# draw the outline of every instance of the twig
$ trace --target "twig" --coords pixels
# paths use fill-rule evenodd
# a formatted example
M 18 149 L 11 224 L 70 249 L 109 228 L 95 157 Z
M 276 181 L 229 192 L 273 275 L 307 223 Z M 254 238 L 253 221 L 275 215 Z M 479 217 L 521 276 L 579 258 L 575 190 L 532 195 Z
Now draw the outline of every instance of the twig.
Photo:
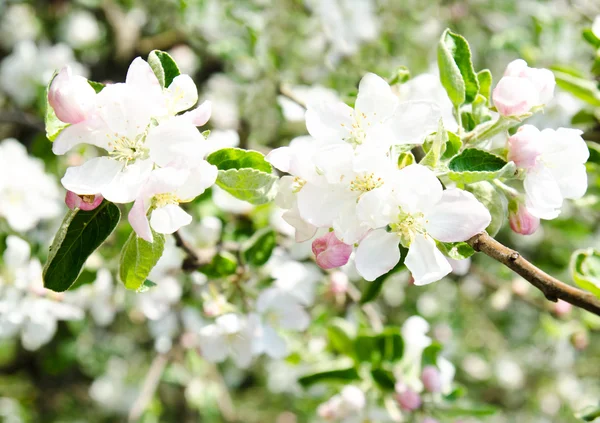
M 383 323 L 375 308 L 374 308 L 372 304 L 367 303 L 362 306 L 362 309 L 369 320 L 372 327 L 375 332 L 381 332 L 383 329 Z M 357 304 L 359 305 L 361 296 L 360 291 L 351 283 L 349 282 L 347 292 L 349 297 Z
M 128 422 L 133 422 L 138 421 L 152 399 L 160 381 L 163 372 L 169 360 L 170 354 L 160 354 L 156 356 L 152 362 L 147 374 L 144 380 L 140 394 L 131 408 L 128 418 Z
M 517 252 L 503 245 L 491 237 L 485 232 L 476 235 L 467 241 L 476 251 L 480 251 L 511 269 L 544 293 L 545 297 L 549 300 L 555 302 L 560 299 L 600 316 L 600 300 L 592 294 L 568 285 L 549 275 L 526 260 Z
M 186 253 L 186 257 L 182 265 L 182 269 L 189 272 L 195 270 L 203 264 L 207 264 L 207 260 L 201 257 L 189 243 L 183 239 L 180 233 L 177 231 L 172 234 L 176 242 L 176 246 L 182 249 Z
M 287 98 L 305 109 L 307 108 L 306 103 L 297 97 L 292 91 L 289 86 L 285 85 L 286 84 L 281 84 L 279 87 L 279 94 Z

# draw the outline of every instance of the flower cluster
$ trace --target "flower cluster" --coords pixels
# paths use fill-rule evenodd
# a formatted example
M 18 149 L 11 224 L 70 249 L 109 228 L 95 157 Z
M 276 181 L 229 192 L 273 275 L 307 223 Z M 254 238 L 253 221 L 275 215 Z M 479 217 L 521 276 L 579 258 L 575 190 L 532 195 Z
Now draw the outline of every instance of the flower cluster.
M 436 242 L 454 242 L 465 241 L 488 226 L 491 219 L 489 212 L 472 194 L 457 188 L 444 189 L 434 172 L 425 166 L 414 164 L 400 169 L 398 165 L 399 152 L 423 142 L 426 136 L 435 131 L 442 114 L 434 103 L 423 101 L 401 102 L 383 79 L 373 74 L 367 74 L 361 81 L 354 109 L 342 102 L 309 104 L 306 113 L 306 125 L 311 136 L 296 138 L 289 146 L 273 150 L 266 158 L 278 169 L 291 175 L 281 179 L 278 204 L 287 210 L 282 217 L 296 228 L 296 241 L 305 241 L 312 238 L 320 227 L 334 232 L 314 241 L 313 250 L 321 267 L 330 268 L 345 264 L 354 246 L 357 271 L 367 280 L 373 280 L 391 270 L 400 260 L 399 244 L 409 249 L 405 262 L 418 285 L 434 282 L 452 271 L 451 266 L 436 246 Z
M 61 181 L 66 189 L 78 195 L 89 196 L 101 196 L 111 202 L 120 203 L 135 202 L 129 214 L 129 221 L 139 236 L 149 242 L 153 240 L 152 231 L 169 234 L 190 223 L 192 217 L 179 207 L 180 203 L 191 201 L 214 183 L 217 175 L 217 168 L 203 160 L 209 149 L 205 136 L 196 128 L 205 124 L 210 117 L 211 105 L 206 101 L 193 110 L 181 113 L 193 107 L 199 98 L 196 86 L 188 75 L 177 75 L 167 87 L 162 87 L 149 64 L 141 58 L 136 58 L 129 68 L 125 82 L 106 85 L 98 92 L 82 77 L 73 74 L 69 67 L 63 68 L 53 80 L 48 93 L 48 101 L 60 121 L 68 125 L 58 135 L 53 145 L 53 153 L 61 155 L 83 143 L 90 144 L 106 151 L 106 155 L 88 160 L 80 166 L 70 167 Z

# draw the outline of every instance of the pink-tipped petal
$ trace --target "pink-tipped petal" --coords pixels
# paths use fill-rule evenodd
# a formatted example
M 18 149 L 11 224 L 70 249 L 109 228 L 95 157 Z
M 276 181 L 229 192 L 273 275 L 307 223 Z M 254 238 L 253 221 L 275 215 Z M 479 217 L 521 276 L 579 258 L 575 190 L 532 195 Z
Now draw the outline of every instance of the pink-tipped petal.
M 56 76 L 52 82 L 48 94 L 48 100 L 49 104 L 53 109 L 57 117 L 63 122 L 73 124 L 81 122 L 87 119 L 95 108 L 95 101 L 96 93 L 85 78 L 72 74 L 71 68 L 67 66 L 62 69 Z
M 68 189 L 65 198 L 65 204 L 72 210 L 79 208 L 82 201 L 82 199 L 80 196 L 69 190 Z
M 508 160 L 514 162 L 517 167 L 528 169 L 534 167 L 538 158 L 542 152 L 541 137 L 540 131 L 535 127 L 531 125 L 524 125 L 512 136 L 508 139 Z
M 184 118 L 188 120 L 197 127 L 202 126 L 206 124 L 210 118 L 212 110 L 212 103 L 209 101 L 205 101 L 196 108 L 181 115 Z
M 352 246 L 343 243 L 336 237 L 334 232 L 328 232 L 327 234 L 314 240 L 312 244 L 312 250 L 315 255 L 317 264 L 324 269 L 329 269 L 339 267 L 344 265 L 347 263 L 352 252 Z
M 421 380 L 426 390 L 433 393 L 441 392 L 442 384 L 440 373 L 437 367 L 429 365 L 424 368 L 421 375 Z
M 509 223 L 512 230 L 516 233 L 523 235 L 532 235 L 539 227 L 540 223 L 540 219 L 530 213 L 525 205 L 519 201 L 514 201 L 509 204 Z
M 134 203 L 134 204 L 128 215 L 128 219 L 132 227 L 139 237 L 149 242 L 153 242 L 153 237 L 149 222 L 147 218 L 146 211 L 146 207 L 144 199 L 138 198 Z

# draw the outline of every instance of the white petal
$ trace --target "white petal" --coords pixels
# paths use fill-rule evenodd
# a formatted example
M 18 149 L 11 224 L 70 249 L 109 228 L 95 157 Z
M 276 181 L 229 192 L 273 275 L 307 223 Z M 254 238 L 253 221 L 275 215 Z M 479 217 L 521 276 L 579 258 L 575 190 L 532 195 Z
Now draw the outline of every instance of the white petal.
M 432 238 L 417 234 L 411 244 L 407 255 L 405 261 L 406 266 L 413 276 L 415 285 L 425 285 L 439 280 L 451 272 L 452 268 L 443 254 L 438 250 L 434 241 Z
M 218 172 L 218 168 L 204 160 L 198 162 L 197 166 L 191 169 L 190 170 L 189 176 L 185 182 L 176 192 L 177 196 L 182 200 L 188 201 L 193 199 L 200 195 L 208 188 L 214 184 L 216 180 Z
M 412 101 L 399 104 L 393 116 L 386 122 L 392 129 L 394 138 L 391 144 L 421 144 L 424 140 L 425 136 L 436 131 L 441 116 L 441 112 L 439 108 L 435 103 L 424 101 Z
M 186 119 L 196 126 L 202 126 L 207 123 L 210 118 L 212 111 L 212 103 L 209 101 L 205 101 L 196 108 L 181 115 L 182 118 Z M 219 131 L 222 132 L 227 132 L 225 131 Z M 237 135 L 233 130 L 233 132 Z
M 551 172 L 542 165 L 540 165 L 527 174 L 524 181 L 524 186 L 526 194 L 526 203 L 528 211 L 533 215 L 542 219 L 553 219 L 560 213 L 560 209 L 562 205 L 563 199 L 560 189 Z
M 169 111 L 173 114 L 186 110 L 195 105 L 198 100 L 198 91 L 195 84 L 189 75 L 182 74 L 175 77 L 167 89 L 164 90 Z
M 481 232 L 491 223 L 491 216 L 487 208 L 476 199 L 471 193 L 458 189 L 449 189 L 444 191 L 440 200 L 431 210 L 425 211 L 426 229 L 433 238 L 443 242 L 453 242 L 464 241 Z
M 156 232 L 166 234 L 171 234 L 178 230 L 183 226 L 190 224 L 192 220 L 192 217 L 176 204 L 170 204 L 160 208 L 158 208 L 153 211 L 151 216 L 150 223 L 152 227 Z
M 390 87 L 387 82 L 380 77 L 372 73 L 367 73 L 361 80 L 359 84 L 359 89 L 355 105 L 356 113 L 365 114 L 368 121 L 372 123 L 382 121 L 393 114 L 398 103 L 398 98 L 392 92 Z
M 181 187 L 189 177 L 190 173 L 188 169 L 168 166 L 170 167 L 157 168 L 153 170 L 147 183 L 143 189 L 143 194 L 150 196 L 157 194 L 172 193 Z
M 352 124 L 354 119 L 354 110 L 343 102 L 329 103 L 324 103 L 309 105 L 306 114 L 306 124 L 308 132 L 314 137 L 320 140 L 327 141 L 332 141 L 341 140 L 349 136 L 349 128 L 352 128 Z
M 117 175 L 101 192 L 104 197 L 109 201 L 117 203 L 128 203 L 134 201 L 138 196 L 142 186 L 150 175 L 153 165 L 152 160 L 139 160 L 134 163 L 129 165 L 120 172 Z
M 179 159 L 191 163 L 202 159 L 209 145 L 194 125 L 183 119 L 172 118 L 151 129 L 146 139 L 146 144 L 150 151 L 150 157 L 154 162 L 160 166 L 167 166 L 172 162 Z
M 33 351 L 38 349 L 43 345 L 49 342 L 55 334 L 57 327 L 57 323 L 55 319 L 50 316 L 44 319 L 37 319 L 34 321 L 30 321 L 26 323 L 22 330 L 21 336 L 21 340 L 24 348 L 29 351 Z
M 368 192 L 362 195 L 359 200 L 356 208 L 356 212 L 358 219 L 369 227 L 374 229 L 384 227 L 392 221 L 394 212 L 395 211 L 389 201 L 390 195 L 390 191 L 385 187 L 381 187 Z
M 262 325 L 262 335 L 260 341 L 262 345 L 262 349 L 264 353 L 275 359 L 281 359 L 285 357 L 288 353 L 286 344 L 284 340 L 271 326 L 267 325 Z
M 443 192 L 443 188 L 440 182 L 431 170 L 423 166 L 417 164 L 413 164 L 402 169 L 395 173 L 389 184 L 393 186 L 394 195 L 404 211 L 409 213 L 416 212 L 425 212 L 433 207 L 441 199 Z
M 583 196 L 587 190 L 588 180 L 586 168 L 584 164 L 579 164 L 568 168 L 553 168 L 552 172 L 559 186 L 562 196 L 569 199 L 577 199 L 583 197 Z
M 383 229 L 378 229 L 366 235 L 357 248 L 355 255 L 356 268 L 363 278 L 369 281 L 373 281 L 378 277 L 388 272 L 397 264 L 400 259 L 400 252 L 398 246 L 399 242 L 399 238 L 396 234 L 390 233 Z
M 332 227 L 334 219 L 338 216 L 340 211 L 348 201 L 353 202 L 354 200 L 348 197 L 344 191 L 340 191 L 338 187 L 328 185 L 324 187 L 306 183 L 297 195 L 298 207 L 301 217 L 309 223 L 318 227 Z
M 295 241 L 298 243 L 304 242 L 312 238 L 315 234 L 318 228 L 302 219 L 296 206 L 292 209 L 285 212 L 282 216 L 283 220 L 292 226 L 295 230 Z
M 60 155 L 64 154 L 75 146 L 81 144 L 88 144 L 97 146 L 106 150 L 110 150 L 109 144 L 109 139 L 106 135 L 108 129 L 104 123 L 99 118 L 91 118 L 91 119 L 69 126 L 63 129 L 52 144 L 52 150 L 54 154 Z
M 162 88 L 157 78 L 149 64 L 138 56 L 131 64 L 126 75 L 126 84 L 134 88 L 137 94 L 143 95 L 152 100 L 162 100 Z
M 293 158 L 294 153 L 291 147 L 280 147 L 275 149 L 268 153 L 265 159 L 267 161 L 277 169 L 283 172 L 290 173 L 290 163 Z
M 113 160 L 107 157 L 97 157 L 89 160 L 82 165 L 68 168 L 61 182 L 66 189 L 81 195 L 94 195 L 100 193 L 119 173 L 123 169 L 123 165 L 120 161 Z
M 228 351 L 224 336 L 215 323 L 202 328 L 199 333 L 200 340 L 199 345 L 202 354 L 205 359 L 211 362 L 223 362 L 227 356 Z

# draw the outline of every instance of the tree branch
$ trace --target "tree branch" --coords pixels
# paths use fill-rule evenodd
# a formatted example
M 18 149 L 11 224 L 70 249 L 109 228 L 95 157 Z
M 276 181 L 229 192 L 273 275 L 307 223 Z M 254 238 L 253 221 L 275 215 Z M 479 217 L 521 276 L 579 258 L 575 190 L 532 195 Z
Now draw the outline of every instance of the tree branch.
M 584 309 L 592 313 L 600 316 L 600 299 L 588 292 L 576 288 L 570 285 L 566 284 L 551 276 L 535 266 L 525 259 L 517 252 L 503 245 L 491 237 L 485 232 L 474 236 L 466 242 L 476 250 L 482 252 L 497 261 L 503 264 L 521 276 L 541 291 L 542 291 L 547 299 L 556 302 L 559 298 L 573 305 Z
M 279 87 L 279 94 L 297 104 L 305 109 L 307 108 L 306 103 L 299 98 L 294 94 L 292 90 L 289 86 L 285 84 L 281 84 Z
M 170 357 L 170 353 L 165 354 L 159 354 L 154 359 L 143 382 L 140 394 L 134 403 L 129 413 L 128 420 L 130 422 L 134 422 L 138 421 L 146 409 L 153 397 L 160 382 L 161 377 Z

